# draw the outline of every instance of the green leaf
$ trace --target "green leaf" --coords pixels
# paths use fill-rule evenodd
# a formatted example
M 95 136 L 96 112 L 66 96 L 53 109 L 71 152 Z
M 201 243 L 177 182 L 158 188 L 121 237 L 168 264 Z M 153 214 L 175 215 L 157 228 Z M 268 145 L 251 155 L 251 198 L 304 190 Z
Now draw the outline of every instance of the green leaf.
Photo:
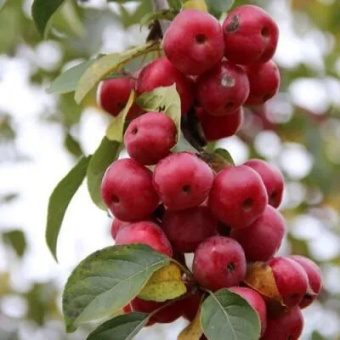
M 206 2 L 209 8 L 209 10 L 212 10 L 213 12 L 217 12 L 221 13 L 226 12 L 233 6 L 235 0 L 206 0 Z
M 168 3 L 169 7 L 177 11 L 180 11 L 182 7 L 182 5 L 181 0 L 168 0 Z
M 232 340 L 258 340 L 260 337 L 260 321 L 258 315 L 252 307 L 240 296 L 225 289 L 222 289 L 212 294 L 203 302 L 201 310 L 201 323 L 204 333 L 209 339 L 216 340 L 223 340 L 227 339 Z
M 79 143 L 70 133 L 66 133 L 64 141 L 64 147 L 74 156 L 78 158 L 82 156 L 83 154 L 83 152 L 80 144 Z
M 149 319 L 149 315 L 144 313 L 129 313 L 127 314 L 118 316 L 102 324 L 89 335 L 86 340 L 132 340 L 137 333 L 146 325 Z
M 170 9 L 168 9 L 164 10 L 155 12 L 151 12 L 147 14 L 141 19 L 140 23 L 140 27 L 147 25 L 148 25 L 154 21 L 157 20 L 173 20 L 175 16 L 176 16 L 178 12 Z
M 183 8 L 186 9 L 192 9 L 199 10 L 203 11 L 208 12 L 208 9 L 205 0 L 186 0 L 183 5 Z M 213 1 L 215 0 L 211 0 Z
M 148 53 L 154 51 L 159 50 L 159 42 L 149 42 L 147 44 L 133 48 L 121 53 L 116 53 L 107 55 L 102 57 L 97 60 L 87 69 L 85 73 L 81 78 L 77 89 L 75 95 L 75 99 L 79 104 L 83 99 L 96 84 L 107 75 L 112 72 L 116 71 L 121 68 L 132 59 Z
M 174 84 L 167 87 L 159 87 L 154 90 L 150 92 L 146 92 L 139 96 L 136 102 L 143 110 L 148 111 L 164 112 L 175 122 L 177 129 L 177 143 L 180 137 L 181 111 L 181 107 L 180 98 L 178 93 L 176 89 L 176 85 Z
M 13 231 L 9 231 L 2 234 L 3 241 L 11 246 L 19 257 L 23 256 L 27 246 L 25 235 L 21 230 L 11 230 Z
M 95 59 L 91 59 L 78 64 L 75 66 L 64 72 L 55 79 L 47 90 L 48 93 L 63 93 L 72 92 L 76 90 L 78 85 L 79 80 L 85 72 L 95 61 Z
M 167 300 L 172 300 L 181 296 L 187 292 L 187 288 L 182 280 L 182 274 L 180 269 L 177 265 L 173 263 L 160 269 L 153 274 L 143 289 L 137 296 L 145 300 L 149 300 L 159 302 L 163 302 Z
M 85 178 L 87 168 L 91 157 L 82 157 L 72 170 L 61 180 L 55 188 L 50 197 L 48 207 L 48 211 L 46 231 L 46 241 L 49 248 L 55 259 L 57 260 L 56 250 L 57 246 L 57 242 L 62 222 L 68 206 L 74 195 Z
M 5 5 L 6 1 L 7 0 L 0 0 L 0 11 L 4 5 Z
M 106 207 L 102 200 L 101 195 L 101 182 L 106 170 L 113 161 L 117 159 L 120 149 L 121 144 L 115 141 L 111 141 L 104 137 L 101 142 L 101 143 L 93 155 L 87 169 L 87 184 L 89 193 L 93 202 L 101 209 L 106 210 Z
M 226 149 L 220 148 L 218 148 L 214 150 L 214 153 L 222 157 L 228 164 L 235 165 L 235 163 L 230 153 Z
M 182 132 L 181 131 L 180 136 L 178 142 L 174 148 L 173 147 L 173 152 L 189 152 L 196 153 L 198 150 L 193 147 L 187 140 L 184 136 Z
M 111 123 L 108 127 L 106 131 L 106 136 L 109 140 L 119 142 L 119 143 L 123 141 L 124 127 L 125 121 L 129 111 L 133 104 L 135 100 L 135 92 L 136 91 L 132 90 L 129 97 L 128 101 L 124 109 L 120 112 L 118 116 L 114 118 L 113 119 Z
M 47 35 L 46 34 L 46 30 L 48 23 L 52 16 L 64 2 L 64 0 L 34 0 L 32 7 L 32 15 L 39 33 L 43 36 Z
M 142 289 L 154 272 L 164 266 L 169 264 L 169 258 L 145 245 L 137 244 L 132 244 L 128 245 L 123 245 L 107 247 L 90 255 L 78 265 L 69 278 L 65 287 L 63 295 L 63 309 L 67 331 L 71 332 L 75 330 L 79 324 L 91 321 L 107 318 L 113 315 L 131 301 Z

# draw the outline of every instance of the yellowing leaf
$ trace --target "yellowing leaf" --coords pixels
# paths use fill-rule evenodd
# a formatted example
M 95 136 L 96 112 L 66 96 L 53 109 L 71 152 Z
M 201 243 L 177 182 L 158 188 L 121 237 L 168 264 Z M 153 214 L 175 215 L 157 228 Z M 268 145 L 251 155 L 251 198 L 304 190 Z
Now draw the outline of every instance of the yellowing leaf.
M 274 275 L 272 270 L 270 266 L 263 262 L 256 262 L 249 266 L 244 282 L 250 287 L 259 292 L 265 299 L 267 303 L 267 306 L 271 313 L 278 315 L 285 311 L 287 307 L 283 304 L 283 299 L 278 289 L 276 284 Z
M 80 103 L 84 98 L 96 84 L 106 76 L 111 73 L 120 69 L 128 62 L 132 59 L 143 55 L 153 51 L 159 50 L 159 42 L 149 42 L 147 44 L 133 48 L 121 53 L 115 53 L 106 55 L 96 60 L 86 71 L 81 78 L 79 82 L 78 87 L 75 94 L 75 99 L 77 103 Z
M 119 114 L 117 117 L 113 118 L 113 120 L 107 129 L 106 134 L 106 136 L 109 140 L 113 141 L 122 142 L 123 140 L 124 125 L 125 123 L 126 117 L 135 100 L 135 93 L 136 92 L 132 91 L 125 107 Z
M 138 296 L 143 299 L 152 301 L 163 302 L 167 300 L 171 300 L 176 298 L 186 293 L 187 290 L 185 285 L 182 280 L 182 274 L 180 268 L 175 264 L 171 264 L 167 266 L 160 269 L 154 273 Z
M 200 322 L 201 316 L 200 309 L 199 309 L 193 321 L 184 329 L 183 329 L 178 338 L 178 340 L 199 340 L 203 334 L 202 328 L 201 325 L 201 320 Z
M 205 1 L 203 0 L 188 0 L 183 4 L 183 8 L 186 9 L 192 9 L 199 10 L 203 11 L 208 12 L 208 9 Z

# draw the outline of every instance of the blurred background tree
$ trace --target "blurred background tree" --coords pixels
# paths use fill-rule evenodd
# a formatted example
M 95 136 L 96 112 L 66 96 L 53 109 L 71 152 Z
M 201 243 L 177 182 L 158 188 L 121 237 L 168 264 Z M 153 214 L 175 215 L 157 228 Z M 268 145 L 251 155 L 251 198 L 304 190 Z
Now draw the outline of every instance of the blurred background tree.
M 140 29 L 140 22 L 152 9 L 152 0 L 128 1 L 84 0 L 80 1 L 66 0 L 51 22 L 51 29 L 47 39 L 42 40 L 31 18 L 31 0 L 0 0 L 0 340 L 85 339 L 82 331 L 66 336 L 61 318 L 60 305 L 61 290 L 70 271 L 84 257 L 94 251 L 112 243 L 109 233 L 109 218 L 92 204 L 84 187 L 77 193 L 66 216 L 58 250 L 60 263 L 56 265 L 45 244 L 44 233 L 48 197 L 54 186 L 80 155 L 94 152 L 103 135 L 109 118 L 96 105 L 94 92 L 80 106 L 75 104 L 72 93 L 48 94 L 47 90 L 54 79 L 63 71 L 82 61 L 90 59 L 101 53 L 120 51 L 143 42 L 148 34 L 147 26 Z M 234 4 L 253 3 L 265 8 L 278 22 L 280 29 L 279 47 L 275 59 L 281 70 L 282 83 L 279 95 L 264 107 L 249 110 L 243 128 L 238 135 L 218 142 L 228 149 L 238 164 L 252 157 L 263 158 L 279 166 L 285 175 L 287 183 L 282 210 L 289 224 L 289 233 L 280 252 L 306 255 L 321 265 L 324 278 L 324 289 L 318 302 L 304 312 L 306 325 L 303 339 L 340 339 L 340 200 L 340 56 L 340 2 L 336 0 L 312 0 L 238 1 Z M 167 325 L 148 329 L 140 333 L 138 339 L 175 339 L 185 320 L 180 320 L 167 331 Z

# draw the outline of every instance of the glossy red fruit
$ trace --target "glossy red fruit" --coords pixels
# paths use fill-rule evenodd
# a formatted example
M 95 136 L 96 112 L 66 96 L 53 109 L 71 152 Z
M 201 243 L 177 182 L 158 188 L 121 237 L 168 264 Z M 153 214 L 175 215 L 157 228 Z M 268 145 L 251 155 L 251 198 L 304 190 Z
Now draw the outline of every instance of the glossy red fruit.
M 223 24 L 224 39 L 225 45 L 225 57 L 232 62 L 236 64 L 247 65 L 257 63 L 263 63 L 271 59 L 275 52 L 277 46 L 279 30 L 276 24 L 269 14 L 259 7 L 251 5 L 244 5 L 246 6 L 241 6 L 229 13 Z
M 246 71 L 248 76 L 250 88 L 249 96 L 244 104 L 248 105 L 261 105 L 276 95 L 279 89 L 280 83 L 280 75 L 279 70 L 276 64 L 271 60 L 263 64 L 257 64 L 246 67 Z
M 163 253 L 168 256 L 171 257 L 173 253 L 171 245 L 165 234 L 161 228 L 156 224 L 152 222 L 148 221 L 143 221 L 141 222 L 133 223 L 120 229 L 116 237 L 116 245 L 128 244 L 139 243 L 148 245 L 152 248 L 159 252 Z
M 182 313 L 183 313 L 181 303 L 182 305 L 182 300 L 171 304 L 158 312 L 150 319 L 151 324 L 156 323 L 170 323 L 181 317 Z M 170 301 L 162 302 L 162 303 L 151 301 L 147 301 L 136 297 L 132 300 L 130 304 L 134 312 L 150 313 L 163 306 Z
M 131 92 L 135 87 L 135 80 L 131 78 L 114 78 L 105 80 L 98 85 L 97 94 L 97 102 L 98 106 L 113 116 L 117 116 L 122 110 L 126 105 L 129 98 Z M 141 113 L 141 109 L 137 105 L 133 105 L 128 114 L 128 119 L 132 119 Z
M 196 10 L 184 10 L 177 15 L 170 25 L 164 37 L 163 44 L 164 51 L 169 60 L 183 73 L 189 75 L 198 75 L 203 73 L 211 68 L 222 59 L 224 52 L 224 45 L 222 28 L 218 20 L 208 13 Z
M 266 305 L 261 295 L 252 289 L 244 287 L 230 287 L 229 290 L 239 295 L 246 300 L 249 304 L 257 313 L 260 319 L 261 325 L 261 334 L 265 333 L 267 321 L 267 316 Z
M 241 246 L 233 239 L 221 236 L 214 236 L 207 239 L 200 244 L 196 250 L 193 262 L 193 273 L 195 278 L 200 285 L 213 291 L 237 285 L 244 279 L 246 272 L 246 261 L 244 252 Z
M 249 81 L 245 71 L 240 67 L 228 61 L 222 61 L 209 71 L 198 77 L 197 82 L 197 98 L 200 105 L 208 114 L 215 116 L 222 116 L 236 112 L 244 103 L 248 97 L 249 93 Z
M 137 161 L 139 164 L 150 165 L 156 164 L 160 160 L 168 155 L 169 155 L 171 149 L 176 143 L 177 130 L 174 122 L 170 117 L 163 113 L 149 112 L 133 120 L 128 127 L 124 135 L 124 142 L 130 157 Z
M 205 112 L 199 116 L 199 120 L 200 120 L 203 131 L 207 141 L 215 141 L 224 138 L 229 137 L 237 133 L 241 127 L 243 122 L 243 111 L 242 107 L 234 113 L 219 117 L 213 116 L 206 113 Z
M 163 203 L 169 210 L 181 210 L 200 205 L 207 197 L 212 185 L 214 176 L 212 170 L 208 165 L 193 154 L 188 152 L 182 152 L 173 154 L 165 158 L 158 163 L 154 171 L 153 178 L 153 184 Z
M 301 266 L 290 258 L 282 257 L 278 257 L 270 260 L 268 264 L 272 269 L 278 291 L 279 291 L 283 299 L 284 304 L 290 308 L 298 305 L 301 301 L 307 291 L 308 285 L 308 278 L 305 272 Z
M 147 219 L 156 208 L 159 202 L 158 196 L 152 185 L 152 172 L 132 159 L 122 159 L 112 163 L 106 171 L 102 181 L 101 189 L 101 193 L 103 200 L 115 217 L 123 221 L 137 221 Z
M 303 298 L 299 305 L 301 308 L 305 308 L 312 304 L 319 294 L 321 290 L 322 286 L 322 276 L 321 271 L 317 264 L 311 260 L 303 256 L 297 255 L 293 255 L 288 257 L 295 261 L 302 266 L 307 275 L 310 288 L 314 294 L 306 294 Z
M 123 312 L 126 314 L 133 312 L 132 311 L 131 305 L 129 304 L 123 307 Z
M 130 224 L 129 222 L 125 222 L 120 220 L 116 218 L 115 218 L 111 226 L 111 235 L 114 240 L 116 239 L 117 234 L 121 228 Z
M 138 77 L 137 84 L 137 91 L 140 93 L 148 92 L 153 90 L 158 87 L 165 86 L 170 86 L 176 83 L 176 88 L 179 94 L 181 101 L 181 106 L 182 114 L 186 114 L 192 106 L 194 99 L 194 84 L 192 80 L 188 78 L 175 67 L 166 57 L 160 58 L 153 61 L 144 67 L 141 71 Z
M 267 326 L 265 334 L 261 338 L 261 340 L 298 340 L 302 333 L 304 322 L 302 313 L 298 307 L 294 307 L 289 311 L 278 318 L 272 319 L 267 319 Z
M 267 205 L 267 195 L 265 187 L 259 175 L 248 166 L 242 165 L 240 166 L 228 167 L 220 171 L 216 176 L 210 193 L 208 205 L 213 214 L 221 221 L 232 228 L 242 229 L 247 227 L 257 219 L 264 211 Z
M 202 293 L 198 292 L 187 298 L 183 300 L 183 317 L 189 321 L 193 321 L 197 313 L 202 300 Z
M 284 218 L 279 212 L 269 205 L 268 204 L 263 214 L 259 217 L 248 227 L 244 229 L 233 229 L 231 232 L 231 237 L 238 241 L 244 249 L 247 260 L 251 262 L 260 261 L 266 261 L 273 257 L 278 250 L 285 234 L 286 226 Z
M 276 167 L 262 160 L 258 159 L 252 159 L 243 164 L 250 167 L 254 170 L 260 175 L 265 186 L 267 191 L 268 196 L 269 204 L 276 208 L 281 204 L 283 194 L 284 186 L 284 178 L 280 170 Z
M 216 234 L 217 223 L 217 219 L 214 217 L 206 206 L 200 206 L 184 210 L 174 211 L 167 210 L 163 219 L 162 227 L 172 245 L 177 251 L 185 253 L 194 252 L 199 244 L 207 238 Z

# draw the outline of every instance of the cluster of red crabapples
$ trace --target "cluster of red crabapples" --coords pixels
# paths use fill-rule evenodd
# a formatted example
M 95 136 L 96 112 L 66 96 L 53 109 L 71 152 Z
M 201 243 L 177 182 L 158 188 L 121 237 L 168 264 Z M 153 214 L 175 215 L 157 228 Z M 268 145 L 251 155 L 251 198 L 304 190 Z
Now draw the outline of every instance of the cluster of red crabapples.
M 128 113 L 130 123 L 125 131 L 124 142 L 130 158 L 114 161 L 106 171 L 102 184 L 102 198 L 115 218 L 112 227 L 112 235 L 117 244 L 143 243 L 185 264 L 184 254 L 194 253 L 192 269 L 195 282 L 200 288 L 195 293 L 164 308 L 150 319 L 149 324 L 171 322 L 182 316 L 189 320 L 193 319 L 201 303 L 204 289 L 215 291 L 222 288 L 227 288 L 243 297 L 257 311 L 261 324 L 261 340 L 297 340 L 303 329 L 303 319 L 300 309 L 309 306 L 321 291 L 321 273 L 315 263 L 301 256 L 275 257 L 285 235 L 285 220 L 277 209 L 281 202 L 284 185 L 283 177 L 279 170 L 262 160 L 254 159 L 238 166 L 227 166 L 217 173 L 196 154 L 188 152 L 171 153 L 178 134 L 174 121 L 162 112 L 142 112 L 135 103 Z M 249 5 L 239 7 L 229 13 L 222 26 L 211 14 L 194 10 L 185 10 L 177 15 L 166 32 L 163 41 L 164 57 L 154 60 L 139 71 L 137 79 L 128 77 L 105 80 L 98 89 L 98 101 L 103 109 L 115 116 L 124 108 L 133 88 L 138 94 L 163 86 L 175 84 L 181 100 L 182 116 L 193 109 L 201 124 L 206 140 L 213 141 L 236 134 L 242 122 L 242 105 L 261 105 L 277 93 L 280 80 L 278 68 L 272 60 L 278 42 L 278 28 L 272 18 L 259 7 Z M 267 313 L 266 300 L 261 294 L 244 283 L 248 264 L 260 261 L 271 267 L 276 285 L 286 309 L 279 316 Z M 126 311 L 152 312 L 164 304 L 136 298 L 126 307 Z

